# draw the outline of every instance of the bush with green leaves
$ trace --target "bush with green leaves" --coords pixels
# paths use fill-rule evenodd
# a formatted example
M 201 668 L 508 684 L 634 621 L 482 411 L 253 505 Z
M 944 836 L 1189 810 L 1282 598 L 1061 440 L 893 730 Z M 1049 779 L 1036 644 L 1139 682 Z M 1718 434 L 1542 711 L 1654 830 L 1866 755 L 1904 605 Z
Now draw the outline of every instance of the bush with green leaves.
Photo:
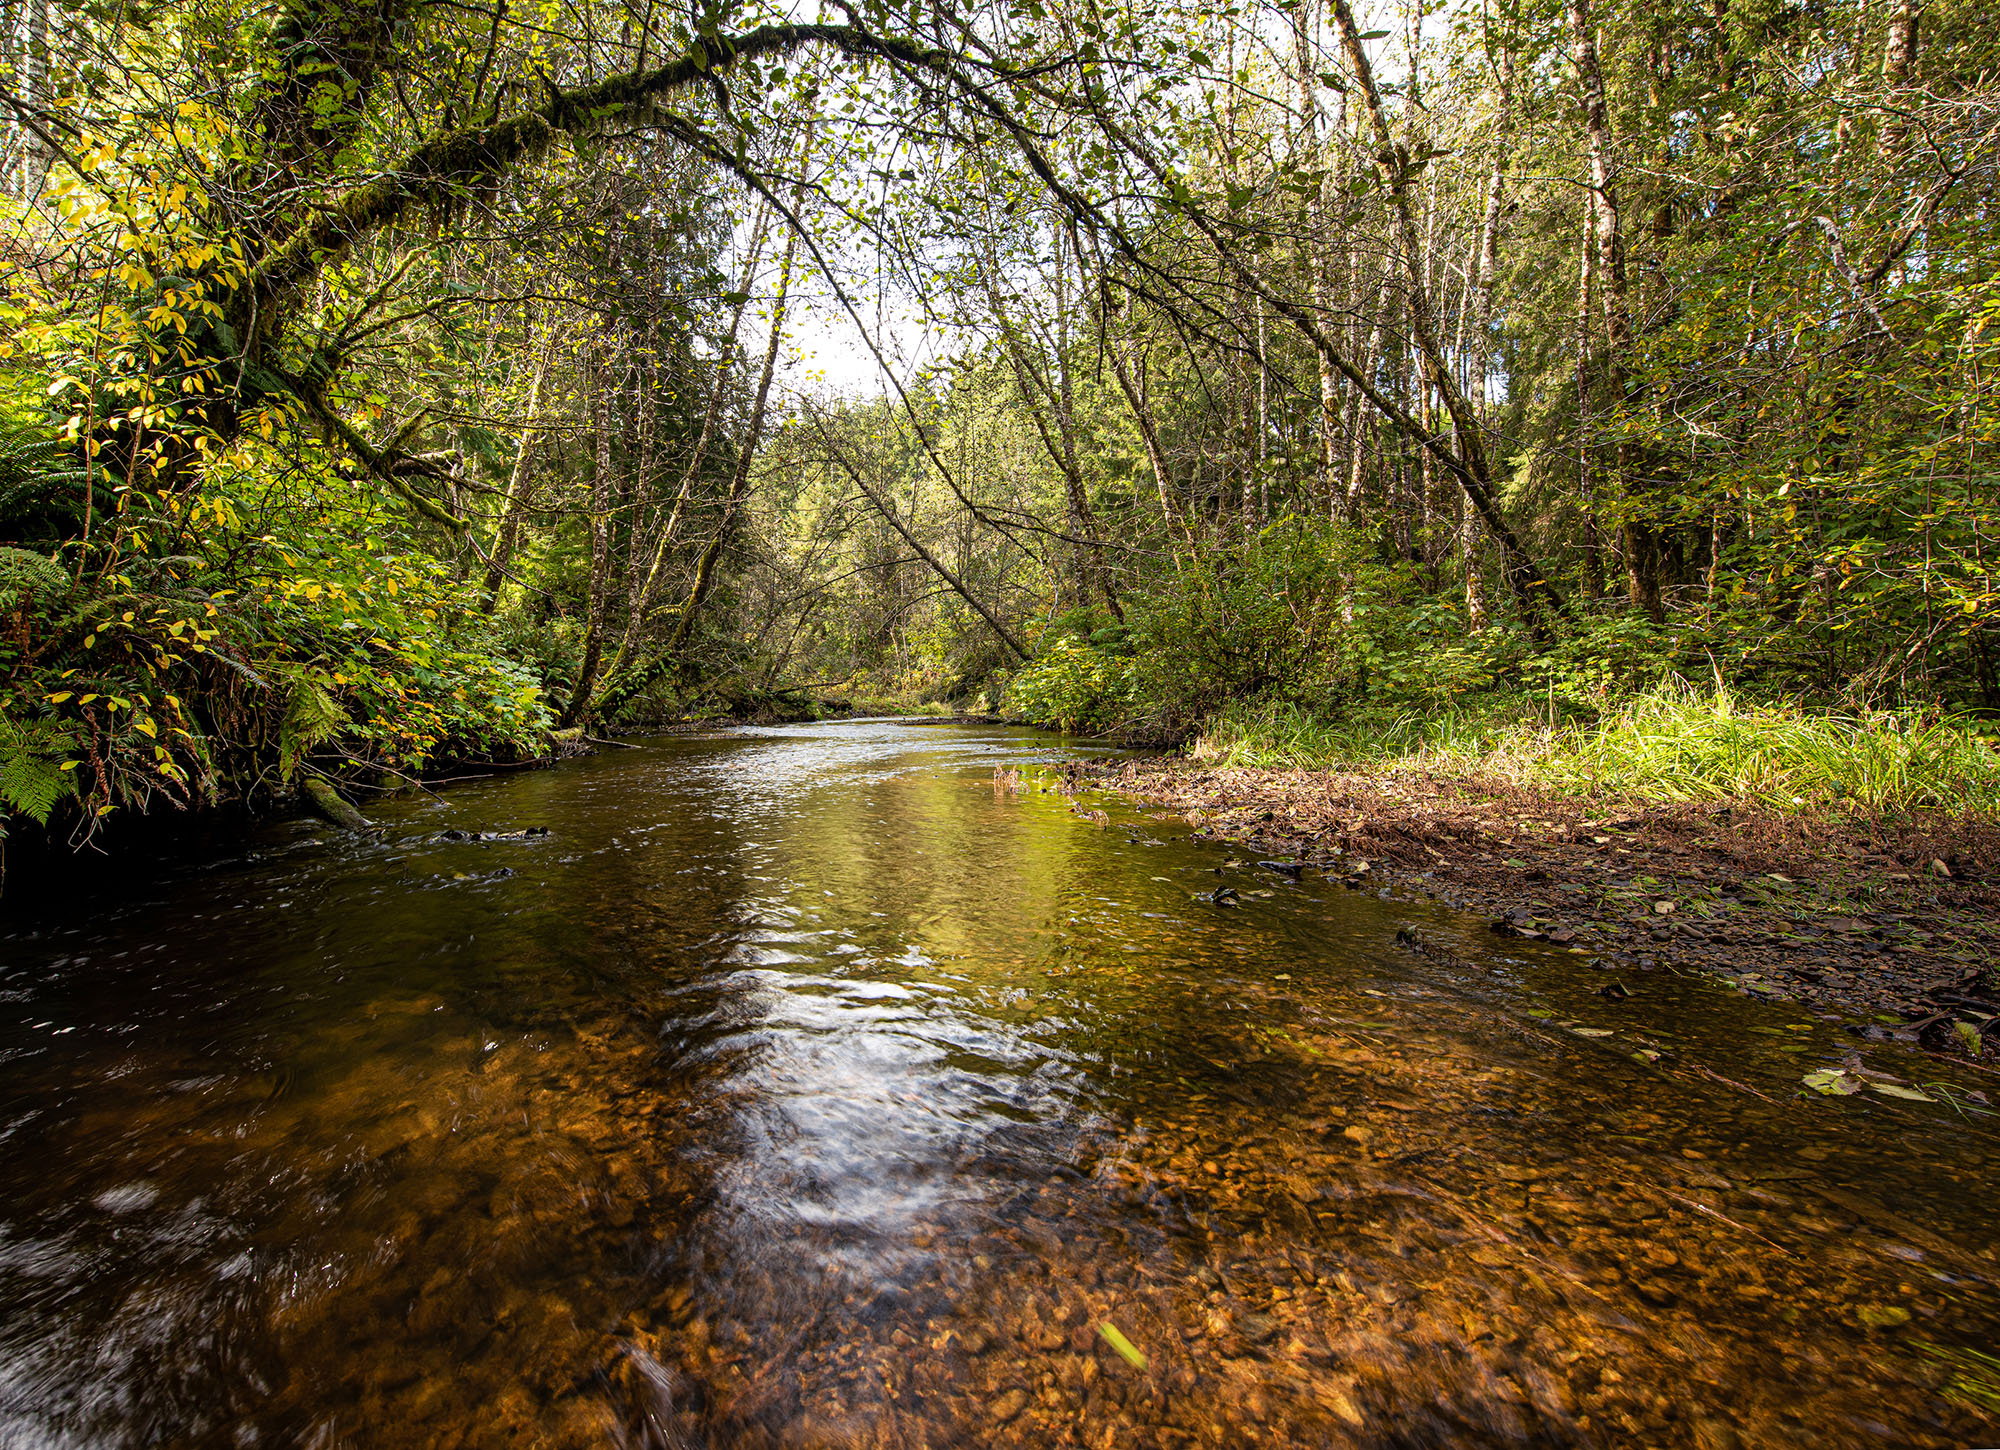
M 132 553 L 95 569 L 78 588 L 46 558 L 19 550 L 0 551 L 0 570 L 33 581 L 33 589 L 0 591 L 0 813 L 44 821 L 72 800 L 88 825 L 118 809 L 283 796 L 303 771 L 412 776 L 450 760 L 530 755 L 543 749 L 552 718 L 534 675 L 496 650 L 473 587 L 440 562 L 381 538 L 327 528 L 245 538 L 223 524 L 210 535 L 233 556 L 226 574 L 198 553 L 168 557 Z
M 1135 708 L 1132 661 L 1072 635 L 1048 636 L 1033 660 L 1008 679 L 1004 697 L 1005 711 L 1029 720 L 1065 729 L 1102 732 L 1127 722 Z
M 1375 570 L 1364 541 L 1339 524 L 1286 516 L 1233 550 L 1211 550 L 1161 575 L 1127 605 L 1134 683 L 1148 722 L 1168 731 L 1188 729 L 1231 701 L 1270 698 L 1326 703 L 1354 690 L 1364 676 L 1352 606 L 1358 592 L 1372 583 Z

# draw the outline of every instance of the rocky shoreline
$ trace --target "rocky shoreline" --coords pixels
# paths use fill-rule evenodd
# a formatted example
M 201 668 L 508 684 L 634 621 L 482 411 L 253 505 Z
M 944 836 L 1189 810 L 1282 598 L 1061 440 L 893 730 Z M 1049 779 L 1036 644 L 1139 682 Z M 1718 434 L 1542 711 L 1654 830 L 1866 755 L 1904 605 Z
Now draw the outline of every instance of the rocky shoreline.
M 1789 817 L 1741 805 L 1643 807 L 1548 795 L 1498 781 L 1418 775 L 1216 768 L 1168 756 L 1082 766 L 1077 781 L 1176 811 L 1202 836 L 1344 882 L 1487 914 L 1500 934 L 1549 941 L 1615 970 L 1699 969 L 1727 979 L 1752 996 L 1812 1003 L 1867 1019 L 1866 1033 L 1910 1040 L 1963 1061 L 2000 1058 L 2000 870 L 2000 823 L 1959 819 L 1864 820 Z

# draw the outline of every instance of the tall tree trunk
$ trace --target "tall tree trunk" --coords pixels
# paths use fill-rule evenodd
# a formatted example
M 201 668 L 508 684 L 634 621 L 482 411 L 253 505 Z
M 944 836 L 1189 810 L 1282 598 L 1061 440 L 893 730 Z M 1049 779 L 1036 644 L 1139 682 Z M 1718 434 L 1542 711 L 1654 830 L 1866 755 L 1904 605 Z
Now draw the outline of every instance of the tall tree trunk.
M 1078 539 L 1075 556 L 1085 593 L 1100 592 L 1114 618 L 1123 621 L 1123 612 L 1088 496 L 1079 450 L 1068 329 L 1068 271 L 1064 256 L 1065 237 L 1076 259 L 1082 281 L 1083 253 L 1073 229 L 1052 228 L 1057 275 L 1055 302 L 1056 322 L 1046 367 L 1037 362 L 1032 346 L 998 288 L 999 263 L 990 250 L 985 275 L 988 298 L 1002 342 L 1039 441 L 1063 481 L 1069 532 Z
M 1595 195 L 1586 193 L 1578 251 L 1577 308 L 1575 326 L 1576 459 L 1578 498 L 1584 521 L 1584 552 L 1582 583 L 1588 597 L 1597 598 L 1604 588 L 1602 553 L 1597 510 L 1602 493 L 1593 434 L 1596 357 L 1594 313 L 1595 289 Z
M 722 355 L 716 366 L 700 431 L 685 463 L 671 508 L 659 526 L 649 563 L 629 605 L 626 627 L 605 674 L 614 675 L 630 657 L 653 608 L 653 601 L 666 557 L 678 537 L 681 522 L 716 434 L 732 368 L 729 364 L 748 304 L 746 299 L 734 308 Z M 737 291 L 747 297 L 752 288 L 773 217 L 768 205 L 758 208 L 745 261 L 742 282 Z
M 533 471 L 543 431 L 539 418 L 541 397 L 554 348 L 554 326 L 540 348 L 524 407 L 524 420 L 502 505 L 499 521 L 482 586 L 481 613 L 492 615 L 509 564 L 517 547 L 521 522 L 532 493 Z
M 1423 271 L 1423 251 L 1409 194 L 1412 159 L 1407 148 L 1400 148 L 1391 129 L 1348 0 L 1333 0 L 1333 12 L 1349 63 L 1362 92 L 1375 137 L 1377 169 L 1389 191 L 1407 283 L 1412 334 L 1428 372 L 1431 385 L 1452 423 L 1454 474 L 1502 551 L 1508 584 L 1533 633 L 1546 635 L 1551 619 L 1565 608 L 1559 594 L 1502 516 L 1494 498 L 1489 465 L 1477 418 L 1453 377 L 1435 328 L 1433 304 Z M 1418 437 L 1426 436 L 1419 424 Z
M 1332 314 L 1331 229 L 1328 223 L 1328 193 L 1332 184 L 1329 152 L 1321 136 L 1321 110 L 1314 58 L 1311 7 L 1301 5 L 1292 10 L 1298 119 L 1295 164 L 1301 171 L 1322 171 L 1321 180 L 1305 200 L 1302 229 L 1304 260 L 1309 291 L 1323 326 L 1329 325 Z M 1315 477 L 1318 505 L 1329 512 L 1334 508 L 1339 422 L 1339 375 L 1329 359 L 1316 348 L 1318 399 Z
M 1363 424 L 1363 398 L 1357 388 L 1350 399 L 1347 428 L 1350 441 L 1347 476 L 1343 493 L 1344 513 L 1351 520 L 1359 517 L 1365 497 L 1368 431 Z M 1373 305 L 1367 310 L 1371 320 L 1367 335 L 1356 361 L 1361 370 L 1372 374 L 1378 366 L 1384 338 L 1384 320 L 1389 300 L 1389 283 L 1385 270 L 1377 277 L 1373 293 Z
M 789 234 L 780 264 L 766 348 L 751 411 L 717 531 L 698 559 L 694 580 L 665 647 L 665 654 L 678 658 L 684 652 L 695 621 L 709 594 L 719 560 L 733 538 L 742 504 L 747 496 L 756 455 L 760 445 L 776 358 L 782 346 L 783 327 L 797 239 L 796 229 Z
M 9 107 L 0 114 L 0 195 L 17 196 L 17 178 L 22 149 L 29 133 Z M 21 0 L 0 0 L 0 67 L 9 78 L 9 89 L 17 91 L 20 71 L 19 37 Z
M 1064 243 L 1076 265 L 1079 287 L 1089 286 L 1084 254 L 1073 223 L 1051 228 L 1058 280 L 1056 333 L 1053 366 L 1057 386 L 1051 400 L 1056 404 L 1060 461 L 1072 523 L 1072 531 L 1087 542 L 1080 546 L 1088 573 L 1114 618 L 1122 624 L 1124 615 L 1089 498 L 1079 453 L 1069 330 L 1069 303 Z
M 1474 345 L 1460 350 L 1472 372 L 1467 385 L 1477 401 L 1482 424 L 1492 426 L 1493 404 L 1490 383 L 1493 359 L 1490 337 L 1493 314 L 1493 295 L 1498 270 L 1500 234 L 1505 212 L 1506 186 L 1510 161 L 1512 109 L 1516 62 L 1513 35 L 1506 36 L 1499 52 L 1492 160 L 1484 192 L 1483 208 L 1469 267 L 1468 304 Z M 1465 576 L 1468 629 L 1477 634 L 1485 628 L 1487 612 L 1481 556 L 1481 535 L 1476 514 L 1469 507 L 1459 510 L 1459 541 Z
M 583 650 L 573 691 L 560 716 L 559 724 L 567 729 L 580 723 L 598 678 L 608 604 L 611 571 L 610 518 L 613 491 L 612 472 L 612 383 L 603 345 L 599 344 L 592 365 L 592 409 L 595 438 L 594 463 L 589 502 L 589 530 L 591 547 Z
M 1899 97 L 1915 84 L 1918 57 L 1919 25 L 1922 8 L 1921 0 L 1889 0 L 1882 64 L 1883 79 L 1893 99 Z M 1906 148 L 1909 128 L 1907 118 L 1893 114 L 1882 129 L 1882 150 L 1885 158 L 1893 160 Z
M 1106 338 L 1106 347 L 1118 382 L 1131 410 L 1156 481 L 1156 486 L 1162 517 L 1171 536 L 1175 529 L 1185 527 L 1173 500 L 1171 482 L 1149 401 L 1143 389 L 1143 379 L 1136 381 L 1121 351 L 1113 340 Z
M 1629 302 L 1619 202 L 1612 164 L 1613 138 L 1589 0 L 1569 0 L 1572 54 L 1581 89 L 1594 205 L 1595 240 L 1606 344 L 1603 372 L 1613 408 L 1622 409 L 1628 401 L 1627 362 L 1631 339 Z M 1623 516 L 1621 531 L 1630 602 L 1657 622 L 1664 620 L 1660 576 L 1660 538 L 1656 521 L 1640 513 L 1648 502 L 1637 485 L 1637 453 L 1630 439 L 1630 420 L 1614 418 L 1618 434 L 1616 476 L 1612 484 Z
M 21 0 L 26 8 L 26 33 L 21 66 L 23 83 L 19 88 L 28 106 L 40 115 L 47 116 L 53 97 L 49 35 L 49 0 Z M 52 158 L 38 137 L 24 127 L 22 131 L 20 152 L 21 182 L 19 194 L 24 201 L 32 201 L 39 196 Z

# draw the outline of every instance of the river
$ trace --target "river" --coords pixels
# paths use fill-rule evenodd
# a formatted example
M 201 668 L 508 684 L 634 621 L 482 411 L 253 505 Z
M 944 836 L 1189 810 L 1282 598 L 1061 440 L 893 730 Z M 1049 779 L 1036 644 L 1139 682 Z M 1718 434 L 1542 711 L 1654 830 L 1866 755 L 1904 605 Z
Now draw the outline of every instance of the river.
M 0 938 L 0 1446 L 871 1446 L 1959 1446 L 2000 1442 L 2000 1222 L 1992 1197 L 1999 1139 L 1970 1076 L 1801 1011 L 1665 972 L 1618 980 L 1555 947 L 1499 938 L 1463 916 L 1273 871 L 1191 840 L 1185 824 L 1056 790 L 1061 741 L 1002 728 L 868 721 L 685 735 L 375 805 L 375 837 L 286 822 L 75 901 L 17 905 Z M 1862 1052 L 1879 1088 L 1840 1098 L 1800 1092 L 1802 1076 Z

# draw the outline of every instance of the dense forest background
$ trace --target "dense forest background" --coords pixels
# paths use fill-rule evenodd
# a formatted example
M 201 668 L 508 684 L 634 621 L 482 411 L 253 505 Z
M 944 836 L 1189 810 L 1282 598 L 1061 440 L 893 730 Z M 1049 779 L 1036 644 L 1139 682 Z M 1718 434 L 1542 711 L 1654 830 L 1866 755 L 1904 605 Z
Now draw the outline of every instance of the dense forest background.
M 876 0 L 808 15 L 619 0 L 93 3 L 0 2 L 0 807 L 82 837 L 114 810 L 391 787 L 456 761 L 535 758 L 566 737 L 711 713 L 950 705 L 1150 738 L 1304 739 L 1321 732 L 1597 728 L 1645 703 L 1690 722 L 1843 720 L 1847 738 L 1915 740 L 1957 762 L 1939 801 L 1992 761 L 1971 716 L 2000 710 L 2000 591 L 1995 591 L 2000 40 L 1972 0 L 1466 0 L 1456 6 L 1023 0 L 957 10 Z M 862 389 L 817 379 L 791 339 L 841 328 L 883 364 Z

